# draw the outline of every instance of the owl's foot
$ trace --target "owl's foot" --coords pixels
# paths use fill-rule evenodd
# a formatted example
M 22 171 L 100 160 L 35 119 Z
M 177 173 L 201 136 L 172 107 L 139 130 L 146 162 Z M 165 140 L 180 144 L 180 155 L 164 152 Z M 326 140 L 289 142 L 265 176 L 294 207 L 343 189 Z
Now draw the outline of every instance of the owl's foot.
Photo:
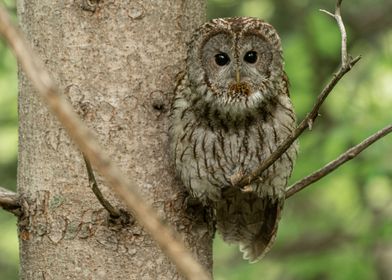
M 246 175 L 244 170 L 241 167 L 238 171 L 234 172 L 234 174 L 230 176 L 230 179 L 232 186 L 236 186 L 239 181 Z
M 241 191 L 245 193 L 250 192 L 254 191 L 253 190 L 252 186 L 251 185 L 247 185 L 243 187 L 242 186 Z

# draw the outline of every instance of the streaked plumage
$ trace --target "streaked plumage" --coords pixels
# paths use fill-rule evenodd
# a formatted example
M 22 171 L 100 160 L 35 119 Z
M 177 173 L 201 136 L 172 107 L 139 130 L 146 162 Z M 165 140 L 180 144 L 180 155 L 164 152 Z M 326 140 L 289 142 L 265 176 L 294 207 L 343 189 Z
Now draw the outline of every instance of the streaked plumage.
M 205 205 L 211 206 L 214 210 L 218 230 L 225 241 L 239 243 L 245 259 L 253 262 L 261 258 L 268 250 L 275 239 L 277 227 L 284 201 L 284 193 L 296 156 L 296 145 L 291 146 L 285 154 L 263 173 L 259 180 L 243 190 L 232 186 L 231 177 L 239 172 L 245 174 L 256 167 L 272 153 L 276 148 L 293 130 L 296 123 L 295 116 L 289 96 L 287 79 L 283 69 L 282 51 L 279 37 L 272 26 L 258 19 L 242 17 L 238 18 L 215 19 L 201 26 L 195 33 L 189 46 L 186 72 L 177 87 L 172 107 L 170 132 L 174 159 L 178 175 L 191 195 L 197 198 Z

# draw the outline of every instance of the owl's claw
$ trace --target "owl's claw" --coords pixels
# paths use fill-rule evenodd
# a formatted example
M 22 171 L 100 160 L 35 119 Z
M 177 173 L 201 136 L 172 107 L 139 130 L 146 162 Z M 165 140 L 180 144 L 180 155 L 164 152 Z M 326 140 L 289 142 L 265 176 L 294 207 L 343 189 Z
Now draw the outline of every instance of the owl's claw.
M 240 169 L 232 175 L 231 174 L 230 179 L 232 186 L 236 186 L 238 182 L 242 179 L 244 175 L 246 175 L 243 169 L 242 168 Z

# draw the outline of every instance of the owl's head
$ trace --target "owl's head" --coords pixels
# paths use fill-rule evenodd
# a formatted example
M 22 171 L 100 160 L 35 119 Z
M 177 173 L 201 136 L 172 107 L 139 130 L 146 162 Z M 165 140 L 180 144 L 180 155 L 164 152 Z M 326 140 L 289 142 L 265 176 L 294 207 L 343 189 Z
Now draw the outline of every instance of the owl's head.
M 259 19 L 246 17 L 239 17 L 235 18 L 226 18 L 214 19 L 206 23 L 197 30 L 189 46 L 187 63 L 189 80 L 194 93 L 208 102 L 229 110 L 247 110 L 258 107 L 264 102 L 277 94 L 275 87 L 281 82 L 284 75 L 283 66 L 282 50 L 279 36 L 271 25 Z

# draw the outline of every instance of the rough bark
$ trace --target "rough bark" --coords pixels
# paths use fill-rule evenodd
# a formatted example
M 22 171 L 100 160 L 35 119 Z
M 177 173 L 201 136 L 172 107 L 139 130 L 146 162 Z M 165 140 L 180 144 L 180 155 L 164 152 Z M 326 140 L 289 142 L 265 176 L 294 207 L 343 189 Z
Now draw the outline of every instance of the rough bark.
M 18 1 L 18 13 L 22 29 L 75 109 L 96 132 L 96 136 L 122 170 L 135 180 L 143 194 L 165 220 L 179 231 L 200 262 L 210 270 L 212 265 L 212 228 L 201 215 L 184 211 L 184 190 L 175 179 L 168 152 L 167 113 L 177 74 L 184 68 L 185 44 L 194 28 L 204 21 L 205 5 L 200 1 L 43 1 Z M 24 215 L 19 222 L 21 279 L 179 279 L 176 269 L 161 252 L 148 235 L 134 221 L 112 221 L 90 190 L 82 156 L 69 139 L 65 132 L 33 92 L 32 86 L 21 71 L 19 85 L 19 141 L 18 192 L 22 194 Z M 124 208 L 105 186 L 98 176 L 98 181 L 106 197 L 116 206 Z

